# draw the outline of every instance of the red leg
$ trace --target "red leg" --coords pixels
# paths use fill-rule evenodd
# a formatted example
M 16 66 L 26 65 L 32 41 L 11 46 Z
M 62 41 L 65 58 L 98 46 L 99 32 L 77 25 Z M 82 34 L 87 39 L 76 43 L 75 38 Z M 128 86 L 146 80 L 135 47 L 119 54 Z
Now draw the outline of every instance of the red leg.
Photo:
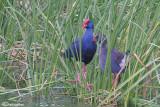
M 83 64 L 82 71 L 83 80 L 84 79 L 86 79 L 87 73 L 87 69 L 85 64 Z M 86 88 L 89 92 L 90 91 L 93 89 L 93 85 L 89 83 L 86 84 Z
M 87 71 L 85 63 L 84 65 L 83 63 L 82 72 L 83 79 L 86 79 Z
M 116 74 L 113 74 L 112 77 L 112 87 L 115 81 L 116 75 Z
M 76 83 L 80 83 L 81 82 L 80 77 L 80 73 L 77 73 L 75 80 L 68 80 L 68 82 L 76 84 Z
M 120 75 L 116 74 L 113 74 L 113 78 L 112 83 L 113 88 L 116 88 L 118 84 L 120 81 Z
M 87 71 L 86 66 L 87 65 L 83 64 L 82 69 L 82 75 L 83 79 L 86 79 L 86 75 Z M 74 80 L 70 80 L 71 83 L 80 83 L 81 82 L 80 77 L 80 73 L 77 73 L 76 79 Z
M 80 77 L 80 73 L 77 73 L 76 80 L 79 84 L 81 82 Z

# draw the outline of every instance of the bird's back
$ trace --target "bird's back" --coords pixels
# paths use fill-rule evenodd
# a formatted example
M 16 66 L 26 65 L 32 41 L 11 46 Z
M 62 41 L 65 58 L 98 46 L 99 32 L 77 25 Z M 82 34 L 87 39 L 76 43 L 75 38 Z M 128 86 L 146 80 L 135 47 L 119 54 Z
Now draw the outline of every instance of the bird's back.
M 77 59 L 75 60 L 80 60 L 86 64 L 90 63 L 90 62 L 93 58 L 96 51 L 97 46 L 96 43 L 91 42 L 93 41 L 85 41 L 84 39 L 80 38 L 79 38 L 73 42 L 66 51 L 65 50 L 64 56 L 70 59 L 73 58 Z
M 123 57 L 124 59 L 124 54 L 115 49 L 112 49 L 111 56 L 111 64 L 112 72 L 114 73 L 118 73 L 119 72 L 121 68 L 120 64 L 121 64 Z
M 104 72 L 105 68 L 107 57 L 108 51 L 107 42 L 107 38 L 103 35 L 100 34 L 97 36 L 96 37 L 101 45 L 100 44 L 99 55 L 99 61 L 102 72 L 103 70 Z M 111 58 L 110 56 L 111 60 L 111 69 L 113 73 L 117 73 L 119 72 L 121 68 L 120 64 L 121 64 L 124 57 L 124 54 L 120 52 L 116 49 L 112 49 L 111 54 Z
M 64 57 L 71 59 L 73 57 L 77 60 L 81 59 L 80 58 L 80 54 L 81 50 L 80 51 L 81 42 L 81 38 L 77 38 L 73 43 L 72 41 L 72 44 L 66 49 L 64 53 Z

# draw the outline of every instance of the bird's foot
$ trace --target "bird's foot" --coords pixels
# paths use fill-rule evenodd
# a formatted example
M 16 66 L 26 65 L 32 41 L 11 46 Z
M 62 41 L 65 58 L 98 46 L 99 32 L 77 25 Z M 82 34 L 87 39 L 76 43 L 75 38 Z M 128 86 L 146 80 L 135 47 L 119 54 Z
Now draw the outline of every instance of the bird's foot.
M 80 77 L 80 73 L 77 73 L 76 79 L 74 80 L 68 80 L 68 82 L 75 84 L 79 84 L 81 82 Z
M 90 91 L 93 89 L 93 84 L 87 83 L 86 88 L 89 92 Z

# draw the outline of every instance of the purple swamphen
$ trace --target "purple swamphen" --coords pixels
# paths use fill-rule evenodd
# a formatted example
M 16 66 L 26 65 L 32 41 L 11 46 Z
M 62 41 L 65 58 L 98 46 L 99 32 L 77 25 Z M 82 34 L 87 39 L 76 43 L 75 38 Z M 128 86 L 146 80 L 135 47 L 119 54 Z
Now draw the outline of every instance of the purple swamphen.
M 90 63 L 94 56 L 96 52 L 97 46 L 96 44 L 97 42 L 100 43 L 99 56 L 99 62 L 101 70 L 104 71 L 105 69 L 107 55 L 108 49 L 107 44 L 107 40 L 106 36 L 99 34 L 95 36 L 93 36 L 94 25 L 92 21 L 88 19 L 86 19 L 83 23 L 82 25 L 83 29 L 86 29 L 82 37 L 77 39 L 71 43 L 71 44 L 68 49 L 66 49 L 63 55 L 65 56 L 63 57 L 70 58 L 68 59 L 74 58 L 79 61 L 81 61 L 83 62 L 82 73 L 83 79 L 86 79 L 86 72 L 87 74 L 86 66 L 89 62 Z M 111 69 L 114 76 L 113 79 L 112 83 L 114 88 L 118 83 L 120 78 L 120 73 L 124 71 L 125 69 L 126 61 L 128 53 L 129 52 L 123 53 L 120 52 L 116 49 L 112 49 L 111 54 Z M 75 82 L 80 82 L 80 75 L 78 72 Z M 88 84 L 86 88 L 90 90 L 92 87 L 92 85 L 90 84 Z
M 86 75 L 87 71 L 86 66 L 89 62 L 90 63 L 94 56 L 96 52 L 97 45 L 96 44 L 95 37 L 93 35 L 94 25 L 92 21 L 88 19 L 85 19 L 85 20 L 82 25 L 82 28 L 85 29 L 86 29 L 82 37 L 77 39 L 73 42 L 71 44 L 68 49 L 66 49 L 64 53 L 64 57 L 66 57 L 70 59 L 70 58 L 74 57 L 75 59 L 83 62 L 82 71 L 83 80 L 84 79 L 86 79 Z M 74 81 L 79 82 L 80 82 L 80 74 L 77 74 L 76 80 Z
M 120 77 L 121 71 L 122 73 L 125 69 L 126 64 L 127 62 L 127 58 L 129 57 L 127 57 L 129 53 L 129 51 L 125 52 L 127 53 L 122 53 L 120 52 L 116 49 L 112 49 L 111 52 L 111 68 L 113 75 L 113 79 L 112 83 L 113 87 L 116 87 L 119 81 L 120 81 Z M 107 45 L 107 40 L 106 36 L 105 36 L 101 34 L 97 34 L 96 37 L 95 37 L 100 44 L 99 53 L 99 62 L 102 73 L 105 69 L 105 68 L 107 57 L 108 48 Z

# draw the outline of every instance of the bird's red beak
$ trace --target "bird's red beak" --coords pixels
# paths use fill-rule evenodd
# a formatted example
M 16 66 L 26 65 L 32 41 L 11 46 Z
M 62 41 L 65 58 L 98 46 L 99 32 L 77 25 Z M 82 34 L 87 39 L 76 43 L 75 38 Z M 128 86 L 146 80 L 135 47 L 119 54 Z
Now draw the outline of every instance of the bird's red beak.
M 82 27 L 84 30 L 87 26 L 90 20 L 89 19 L 85 19 L 85 20 L 82 25 Z

